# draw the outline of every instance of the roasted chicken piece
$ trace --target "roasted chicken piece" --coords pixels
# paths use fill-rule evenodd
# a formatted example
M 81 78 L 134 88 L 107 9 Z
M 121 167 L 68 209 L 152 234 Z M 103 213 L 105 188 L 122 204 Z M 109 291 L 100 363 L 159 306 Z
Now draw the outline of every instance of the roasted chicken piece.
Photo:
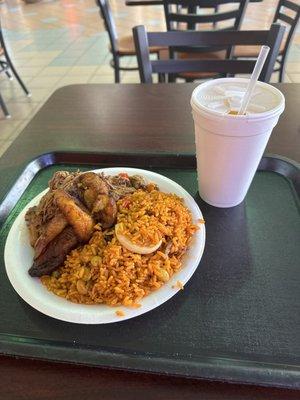
M 55 270 L 58 266 L 62 265 L 68 253 L 77 246 L 79 242 L 78 238 L 75 233 L 73 227 L 68 226 L 58 235 L 49 243 L 44 252 L 35 259 L 32 266 L 29 270 L 29 274 L 33 277 L 39 277 L 43 275 L 49 274 Z

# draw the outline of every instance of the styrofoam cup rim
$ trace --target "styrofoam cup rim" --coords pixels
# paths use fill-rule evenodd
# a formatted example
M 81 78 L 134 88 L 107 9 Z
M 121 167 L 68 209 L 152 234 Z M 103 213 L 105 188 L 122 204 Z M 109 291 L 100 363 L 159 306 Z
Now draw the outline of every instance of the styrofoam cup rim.
M 239 82 L 247 82 L 250 80 L 246 78 L 219 78 L 202 83 L 195 88 L 192 93 L 191 100 L 191 106 L 193 110 L 197 113 L 201 113 L 201 115 L 205 115 L 211 119 L 221 120 L 225 119 L 234 121 L 238 122 L 245 121 L 258 121 L 267 119 L 272 118 L 281 114 L 285 107 L 285 100 L 284 96 L 280 90 L 271 85 L 264 82 L 257 81 L 258 86 L 263 86 L 267 88 L 277 95 L 280 100 L 278 106 L 270 110 L 261 113 L 245 115 L 236 115 L 222 114 L 205 106 L 200 104 L 196 101 L 196 97 L 199 91 L 205 86 L 209 86 L 213 84 L 217 81 L 219 82 L 223 81 L 231 81 L 236 83 Z

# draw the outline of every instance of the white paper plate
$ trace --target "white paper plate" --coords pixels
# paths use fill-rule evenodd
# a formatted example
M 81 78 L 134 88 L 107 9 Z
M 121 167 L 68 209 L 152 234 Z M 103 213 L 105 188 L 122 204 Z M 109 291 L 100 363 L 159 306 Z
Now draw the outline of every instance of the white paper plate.
M 18 216 L 12 226 L 7 238 L 4 255 L 7 274 L 12 285 L 16 291 L 26 302 L 37 310 L 51 317 L 65 321 L 76 323 L 91 324 L 102 324 L 122 321 L 145 313 L 161 305 L 175 295 L 179 290 L 171 287 L 179 280 L 185 285 L 198 266 L 204 250 L 205 240 L 205 229 L 204 225 L 195 233 L 189 249 L 184 257 L 182 269 L 172 277 L 168 283 L 155 292 L 142 299 L 140 308 L 134 309 L 123 307 L 111 307 L 104 305 L 82 305 L 73 303 L 57 296 L 50 292 L 43 286 L 38 278 L 29 277 L 28 270 L 32 264 L 33 256 L 33 250 L 29 243 L 29 236 L 24 217 L 27 210 L 38 203 L 47 190 L 45 190 L 33 199 Z M 103 172 L 108 175 L 115 175 L 121 172 L 126 172 L 130 175 L 138 174 L 144 176 L 146 180 L 156 183 L 161 191 L 168 193 L 174 193 L 184 199 L 185 204 L 192 213 L 194 223 L 203 218 L 201 211 L 191 196 L 179 185 L 173 181 L 159 174 L 139 169 L 118 167 L 102 169 L 94 172 Z M 122 310 L 125 315 L 119 318 L 115 313 L 116 310 Z

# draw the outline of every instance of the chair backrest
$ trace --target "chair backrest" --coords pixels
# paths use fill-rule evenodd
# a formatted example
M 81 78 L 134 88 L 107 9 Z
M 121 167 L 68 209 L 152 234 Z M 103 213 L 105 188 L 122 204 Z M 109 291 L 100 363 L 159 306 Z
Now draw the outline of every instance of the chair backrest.
M 95 0 L 100 10 L 100 15 L 102 18 L 104 22 L 105 28 L 106 29 L 108 33 L 113 54 L 117 53 L 117 32 L 115 24 L 111 10 L 108 0 Z
M 285 28 L 278 24 L 272 24 L 271 30 L 255 31 L 208 31 L 183 31 L 153 32 L 147 33 L 144 26 L 138 26 L 133 28 L 133 32 L 136 49 L 141 82 L 144 83 L 152 83 L 152 73 L 163 74 L 176 74 L 186 72 L 209 72 L 231 74 L 250 74 L 253 70 L 255 64 L 255 60 L 235 60 L 237 59 L 211 60 L 172 59 L 164 60 L 150 60 L 149 46 L 154 46 L 171 47 L 178 46 L 182 47 L 201 46 L 208 46 L 213 47 L 243 45 L 243 46 L 262 45 L 266 45 L 270 47 L 270 51 L 259 79 L 268 83 L 270 79 L 283 36 Z
M 248 2 L 248 0 L 164 0 L 164 8 L 167 30 L 177 30 L 180 23 L 180 30 L 191 30 L 201 28 L 204 24 L 204 28 L 208 24 L 213 24 L 215 29 L 217 23 L 222 22 L 228 22 L 232 23 L 223 30 L 237 30 L 240 28 Z M 210 9 L 211 13 L 200 14 L 201 9 Z M 220 11 L 219 6 L 226 5 L 226 10 Z M 182 29 L 182 25 L 186 25 L 184 29 Z M 231 7 L 229 11 L 227 6 Z
M 275 14 L 273 22 L 276 23 L 284 23 L 287 29 L 287 36 L 285 40 L 285 45 L 283 51 L 283 57 L 285 58 L 289 49 L 291 43 L 296 30 L 297 25 L 299 21 L 300 15 L 300 4 L 297 4 L 289 0 L 280 0 Z

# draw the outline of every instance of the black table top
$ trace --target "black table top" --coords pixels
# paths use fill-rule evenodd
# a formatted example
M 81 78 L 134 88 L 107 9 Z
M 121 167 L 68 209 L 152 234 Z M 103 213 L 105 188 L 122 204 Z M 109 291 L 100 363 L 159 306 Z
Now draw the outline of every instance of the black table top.
M 191 114 L 190 101 L 191 94 L 196 85 L 192 83 L 184 84 L 166 84 L 152 85 L 130 84 L 119 85 L 109 84 L 89 84 L 71 85 L 58 89 L 48 100 L 6 152 L 0 159 L 1 184 L 0 189 L 0 201 L 26 164 L 32 159 L 41 154 L 58 150 L 117 152 L 189 154 L 195 154 L 194 128 Z M 299 117 L 300 101 L 300 84 L 287 84 L 274 84 L 286 97 L 286 108 L 272 134 L 266 149 L 267 153 L 277 154 L 300 162 L 300 137 L 299 133 L 300 125 Z

